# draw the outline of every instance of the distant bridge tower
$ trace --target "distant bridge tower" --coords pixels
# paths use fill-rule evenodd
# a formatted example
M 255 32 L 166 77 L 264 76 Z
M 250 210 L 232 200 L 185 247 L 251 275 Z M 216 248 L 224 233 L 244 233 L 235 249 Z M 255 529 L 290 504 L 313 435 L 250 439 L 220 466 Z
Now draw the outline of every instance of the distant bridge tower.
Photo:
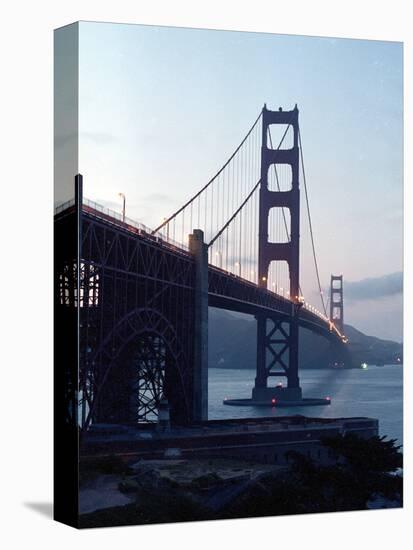
M 336 276 L 331 274 L 330 295 L 330 319 L 335 325 L 342 335 L 344 332 L 344 315 L 343 292 L 343 275 Z
M 301 399 L 298 374 L 298 312 L 300 307 L 299 262 L 300 214 L 298 124 L 298 110 L 297 106 L 291 111 L 269 111 L 264 104 L 262 115 L 261 173 L 259 207 L 259 242 L 258 265 L 259 286 L 267 288 L 269 267 L 272 261 L 284 261 L 288 263 L 290 283 L 290 297 L 293 302 L 290 322 L 262 315 L 257 317 L 257 374 L 252 399 L 262 400 L 272 397 L 272 389 L 267 387 L 268 376 L 287 376 L 288 390 L 283 392 L 283 399 Z M 288 242 L 269 242 L 269 216 L 271 208 L 288 208 L 290 213 L 290 233 Z M 268 173 L 271 165 L 287 164 L 291 166 L 292 181 L 290 191 L 269 190 Z M 282 148 L 274 149 L 268 148 L 268 129 L 273 123 L 293 127 L 293 146 L 289 149 Z

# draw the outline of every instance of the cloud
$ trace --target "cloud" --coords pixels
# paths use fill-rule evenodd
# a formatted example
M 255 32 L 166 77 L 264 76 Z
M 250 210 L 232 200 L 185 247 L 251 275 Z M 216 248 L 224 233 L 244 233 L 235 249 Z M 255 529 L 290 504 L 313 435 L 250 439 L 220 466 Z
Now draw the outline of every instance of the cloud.
M 344 298 L 354 301 L 371 300 L 383 298 L 389 296 L 393 296 L 402 293 L 403 289 L 403 272 L 395 272 L 397 273 L 388 274 L 380 277 L 363 279 L 359 281 L 349 282 L 345 282 L 344 287 Z
M 95 201 L 98 204 L 112 210 L 119 211 L 122 209 L 122 200 L 120 197 L 118 201 L 117 201 L 102 199 L 97 198 Z M 127 205 L 130 206 L 134 206 L 132 205 Z
M 151 194 L 144 195 L 141 199 L 142 202 L 156 203 L 161 202 L 169 203 L 175 201 L 175 199 L 169 195 L 168 195 L 161 193 L 149 193 Z

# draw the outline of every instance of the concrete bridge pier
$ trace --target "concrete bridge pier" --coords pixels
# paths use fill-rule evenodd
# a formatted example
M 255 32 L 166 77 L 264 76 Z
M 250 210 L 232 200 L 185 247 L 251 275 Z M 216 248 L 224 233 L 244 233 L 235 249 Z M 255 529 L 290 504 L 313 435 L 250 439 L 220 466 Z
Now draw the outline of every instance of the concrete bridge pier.
M 192 414 L 195 422 L 208 420 L 208 247 L 204 240 L 204 235 L 202 230 L 194 229 L 192 234 L 189 235 L 189 250 L 193 254 L 195 261 L 195 282 L 194 289 L 195 293 L 194 308 L 194 344 L 193 389 L 193 405 Z
M 253 390 L 253 398 L 254 396 L 254 391 L 261 391 L 267 388 L 266 354 L 266 336 L 267 328 L 266 330 L 267 318 L 263 315 L 256 315 L 257 327 L 257 358 L 256 371 L 255 386 Z
M 293 310 L 287 329 L 280 320 L 272 319 L 274 326 L 268 331 L 268 318 L 264 315 L 257 316 L 257 372 L 251 398 L 231 399 L 224 400 L 224 405 L 235 406 L 290 407 L 330 405 L 330 398 L 303 398 L 298 373 L 298 352 L 299 312 L 302 304 L 298 302 L 292 304 Z M 268 388 L 268 378 L 275 376 L 285 376 L 287 380 L 287 386 L 276 385 Z M 281 368 L 276 372 L 270 371 L 275 362 Z M 282 357 L 286 351 L 287 357 Z M 266 362 L 272 357 L 272 361 Z

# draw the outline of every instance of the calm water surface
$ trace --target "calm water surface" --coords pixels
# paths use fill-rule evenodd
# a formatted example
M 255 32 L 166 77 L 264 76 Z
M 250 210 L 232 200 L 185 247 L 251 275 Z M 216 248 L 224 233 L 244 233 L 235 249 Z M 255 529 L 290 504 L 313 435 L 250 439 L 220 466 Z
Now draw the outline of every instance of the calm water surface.
M 403 441 L 403 366 L 369 366 L 367 370 L 358 369 L 346 370 L 301 370 L 300 379 L 304 397 L 331 397 L 331 405 L 325 406 L 284 408 L 268 407 L 238 407 L 222 405 L 225 398 L 242 398 L 251 397 L 251 390 L 254 384 L 255 370 L 223 369 L 209 368 L 209 419 L 273 416 L 281 416 L 295 414 L 318 417 L 366 416 L 379 419 L 380 434 L 397 439 L 400 445 Z

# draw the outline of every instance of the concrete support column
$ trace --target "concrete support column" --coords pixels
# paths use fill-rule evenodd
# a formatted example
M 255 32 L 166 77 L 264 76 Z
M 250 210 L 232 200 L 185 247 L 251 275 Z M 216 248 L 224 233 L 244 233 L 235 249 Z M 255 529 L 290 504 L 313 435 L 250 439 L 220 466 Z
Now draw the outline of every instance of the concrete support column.
M 189 237 L 189 248 L 195 259 L 195 283 L 194 346 L 193 385 L 193 421 L 202 421 L 207 420 L 208 416 L 208 248 L 204 241 L 203 230 L 195 229 Z
M 264 315 L 256 315 L 257 325 L 257 360 L 256 369 L 255 388 L 267 388 L 267 375 L 268 375 L 266 367 L 266 348 L 267 320 Z
M 299 321 L 298 317 L 300 309 L 300 304 L 293 303 L 292 306 L 293 310 L 290 324 L 289 345 L 289 366 L 287 376 L 288 384 L 288 388 L 299 388 L 298 365 L 299 343 Z

